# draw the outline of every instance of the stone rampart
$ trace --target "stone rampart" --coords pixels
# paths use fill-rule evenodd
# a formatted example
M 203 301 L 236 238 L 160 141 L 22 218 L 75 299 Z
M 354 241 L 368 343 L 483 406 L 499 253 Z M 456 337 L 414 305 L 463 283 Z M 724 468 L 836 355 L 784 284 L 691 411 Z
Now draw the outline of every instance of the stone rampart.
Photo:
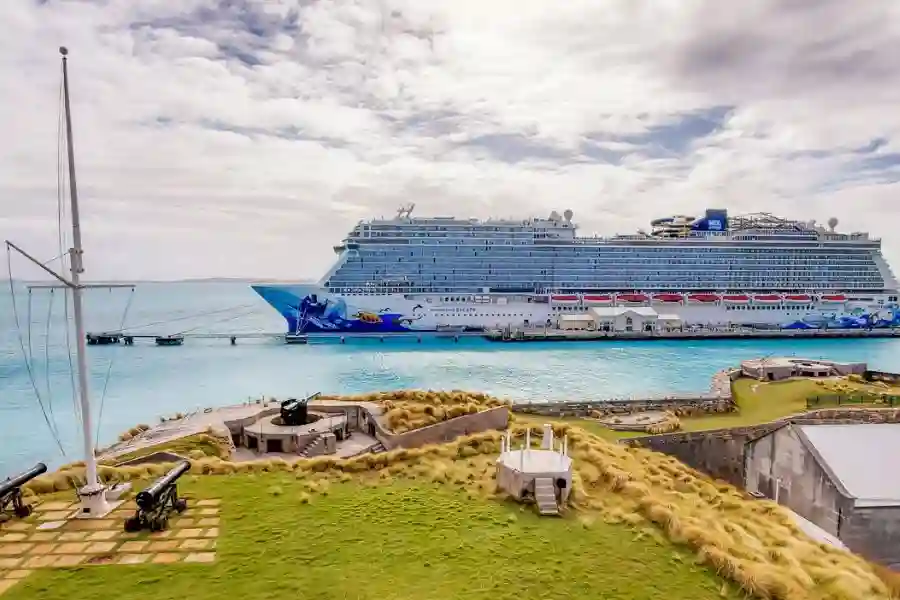
M 674 394 L 657 397 L 601 400 L 595 401 L 529 402 L 513 403 L 512 412 L 553 417 L 599 417 L 618 414 L 628 414 L 642 412 L 671 411 L 678 415 L 687 414 L 706 414 L 731 412 L 736 409 L 730 384 L 740 376 L 740 369 L 726 369 L 715 374 L 712 378 L 709 392 L 701 393 Z

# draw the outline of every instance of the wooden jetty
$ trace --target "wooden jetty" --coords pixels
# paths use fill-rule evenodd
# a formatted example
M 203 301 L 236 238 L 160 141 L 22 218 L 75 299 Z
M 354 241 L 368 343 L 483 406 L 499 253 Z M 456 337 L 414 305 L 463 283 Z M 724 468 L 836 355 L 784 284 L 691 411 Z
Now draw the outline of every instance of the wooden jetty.
M 99 332 L 86 334 L 88 345 L 121 345 L 130 346 L 141 340 L 153 340 L 157 346 L 181 346 L 188 340 L 217 339 L 229 340 L 231 345 L 236 345 L 239 340 L 263 340 L 280 341 L 289 345 L 317 343 L 345 343 L 350 340 L 368 339 L 382 342 L 393 340 L 403 340 L 420 342 L 437 339 L 459 342 L 462 338 L 482 338 L 485 334 L 481 332 L 440 331 L 435 332 L 412 332 L 372 333 L 323 333 L 309 334 L 264 332 L 206 333 L 191 332 L 170 334 L 115 332 Z

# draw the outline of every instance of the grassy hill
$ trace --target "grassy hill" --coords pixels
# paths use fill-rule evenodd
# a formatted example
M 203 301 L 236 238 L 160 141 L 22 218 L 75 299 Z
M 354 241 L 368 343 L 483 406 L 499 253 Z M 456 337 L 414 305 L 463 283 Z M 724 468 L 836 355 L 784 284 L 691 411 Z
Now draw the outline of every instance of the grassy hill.
M 376 598 L 534 598 L 584 596 L 612 599 L 669 598 L 736 598 L 737 589 L 757 597 L 787 600 L 884 600 L 897 597 L 876 568 L 859 557 L 816 543 L 800 532 L 782 508 L 771 502 L 750 499 L 730 485 L 710 480 L 668 456 L 611 443 L 580 428 L 559 423 L 557 433 L 566 433 L 576 468 L 572 504 L 564 519 L 537 518 L 533 512 L 496 496 L 493 463 L 499 450 L 499 431 L 469 436 L 448 444 L 338 460 L 325 456 L 292 464 L 277 460 L 233 464 L 214 457 L 198 459 L 183 489 L 196 498 L 220 498 L 222 503 L 215 564 L 97 566 L 37 571 L 4 594 L 3 600 L 68 598 L 91 583 L 100 594 L 125 594 L 134 599 L 247 597 Z M 145 481 L 165 468 L 159 465 L 103 470 L 109 478 Z M 62 489 L 72 472 L 43 477 L 35 489 Z M 524 437 L 524 426 L 513 425 L 518 440 Z

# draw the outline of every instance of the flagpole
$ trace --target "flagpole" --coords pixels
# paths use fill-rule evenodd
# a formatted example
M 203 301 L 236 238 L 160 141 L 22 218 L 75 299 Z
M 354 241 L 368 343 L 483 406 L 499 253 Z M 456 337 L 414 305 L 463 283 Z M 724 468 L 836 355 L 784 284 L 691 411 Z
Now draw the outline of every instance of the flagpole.
M 111 508 L 106 499 L 106 488 L 99 480 L 93 442 L 93 428 L 87 362 L 86 336 L 83 311 L 83 287 L 79 280 L 84 271 L 79 209 L 76 178 L 67 63 L 68 49 L 60 46 L 62 63 L 68 170 L 70 190 L 73 246 L 70 250 L 70 278 L 75 326 L 76 349 L 82 433 L 86 470 L 86 485 L 78 491 L 80 502 L 80 510 L 77 516 L 81 518 L 99 518 L 110 512 Z

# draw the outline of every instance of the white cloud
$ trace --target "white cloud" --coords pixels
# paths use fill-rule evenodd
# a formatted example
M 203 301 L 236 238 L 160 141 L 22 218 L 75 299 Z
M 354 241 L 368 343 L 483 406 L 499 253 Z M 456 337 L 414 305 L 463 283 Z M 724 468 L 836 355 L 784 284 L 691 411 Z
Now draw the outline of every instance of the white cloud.
M 734 213 L 765 210 L 804 220 L 838 216 L 845 227 L 884 236 L 887 258 L 900 269 L 900 236 L 891 232 L 900 220 L 900 66 L 900 15 L 897 3 L 883 0 L 851 5 L 837 0 L 767 0 L 726 6 L 713 0 L 574 0 L 564 3 L 500 0 L 235 1 L 17 1 L 2 5 L 6 33 L 0 40 L 0 234 L 48 257 L 56 252 L 57 45 L 69 45 L 77 155 L 89 275 L 98 278 L 168 278 L 209 276 L 318 277 L 334 259 L 331 248 L 359 219 L 392 213 L 398 204 L 413 200 L 421 213 L 516 216 L 572 208 L 586 232 L 629 232 L 664 214 L 724 206 Z

